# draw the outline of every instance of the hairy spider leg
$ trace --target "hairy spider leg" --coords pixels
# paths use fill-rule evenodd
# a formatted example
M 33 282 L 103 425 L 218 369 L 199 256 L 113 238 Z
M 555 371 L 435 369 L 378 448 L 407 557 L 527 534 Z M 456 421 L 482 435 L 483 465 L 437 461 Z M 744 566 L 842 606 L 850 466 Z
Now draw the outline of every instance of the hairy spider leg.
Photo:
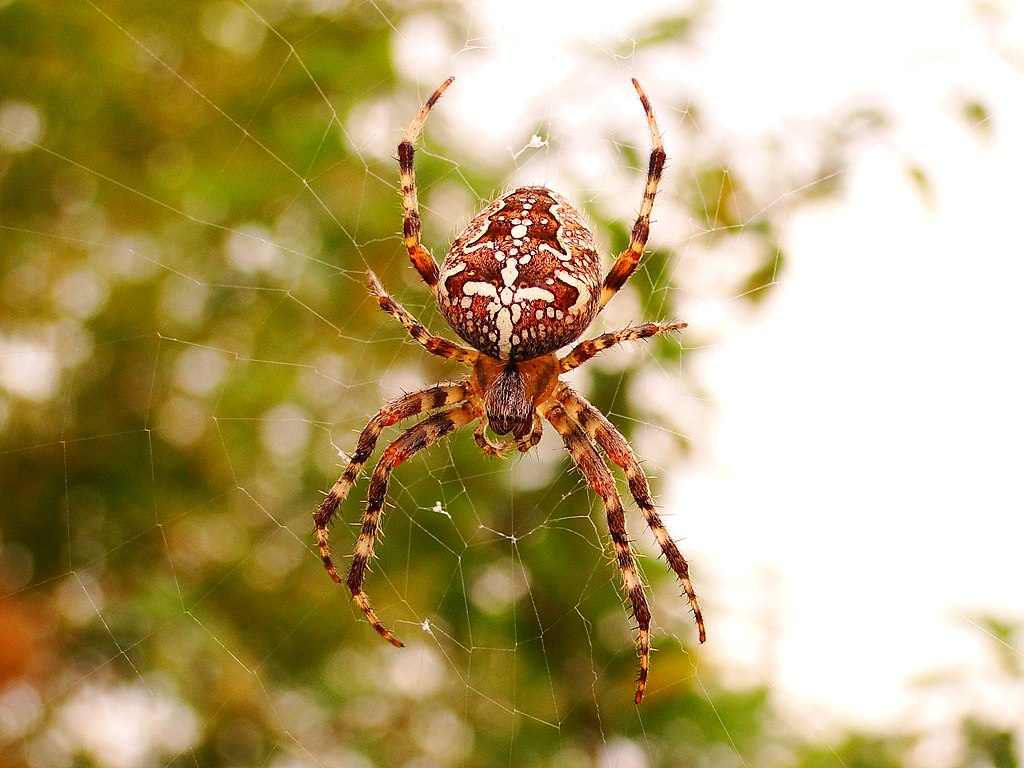
M 606 333 L 579 343 L 564 357 L 559 361 L 561 374 L 570 371 L 585 363 L 604 350 L 621 343 L 630 341 L 643 340 L 665 332 L 675 331 L 687 327 L 687 323 L 679 321 L 664 323 L 650 322 L 612 332 Z
M 377 297 L 381 308 L 404 325 L 414 340 L 420 344 L 429 352 L 440 357 L 471 365 L 476 361 L 480 354 L 478 351 L 452 342 L 442 337 L 431 334 L 422 323 L 421 323 L 387 293 L 371 270 L 368 275 L 369 288 Z
M 632 82 L 638 94 L 646 114 L 652 146 L 646 183 L 638 216 L 632 229 L 629 243 L 626 249 L 620 254 L 604 279 L 600 304 L 601 309 L 617 293 L 636 269 L 643 254 L 649 236 L 650 226 L 650 217 L 658 187 L 666 160 L 666 155 L 652 107 L 638 80 L 634 78 Z
M 646 688 L 650 663 L 650 611 L 627 533 L 624 508 L 615 486 L 614 478 L 587 434 L 571 418 L 561 405 L 548 401 L 542 406 L 544 416 L 562 437 L 566 450 L 590 486 L 601 498 L 605 508 L 607 523 L 622 581 L 622 586 L 630 601 L 633 616 L 637 623 L 637 645 L 640 661 L 634 702 L 640 704 Z
M 422 245 L 420 241 L 421 226 L 416 187 L 414 165 L 415 142 L 422 129 L 431 110 L 444 92 L 454 82 L 454 77 L 449 77 L 437 89 L 424 104 L 417 116 L 408 127 L 398 147 L 401 190 L 404 210 L 403 231 L 405 244 L 414 267 L 432 291 L 436 291 L 439 272 L 438 266 L 429 252 Z
M 384 405 L 363 429 L 358 439 L 356 449 L 344 471 L 328 492 L 323 500 L 314 512 L 314 524 L 321 557 L 326 569 L 335 582 L 341 583 L 330 554 L 328 530 L 341 504 L 345 499 L 359 476 L 366 462 L 372 454 L 383 429 L 418 414 L 465 401 L 471 394 L 472 388 L 468 380 L 455 384 L 434 386 L 398 397 Z
M 699 642 L 704 643 L 706 639 L 705 627 L 700 606 L 689 575 L 688 563 L 669 534 L 655 506 L 647 478 L 626 439 L 600 411 L 565 383 L 555 390 L 555 397 L 570 415 L 612 461 L 623 470 L 632 496 L 642 512 L 651 531 L 669 565 L 676 575 L 688 600 L 698 628 Z
M 396 647 L 403 647 L 403 643 L 386 628 L 377 617 L 362 587 L 373 551 L 392 470 L 419 452 L 456 430 L 471 422 L 483 413 L 478 403 L 470 400 L 452 408 L 433 414 L 409 429 L 385 449 L 373 472 L 368 493 L 367 506 L 362 519 L 361 529 L 354 550 L 346 583 L 354 600 L 377 633 Z

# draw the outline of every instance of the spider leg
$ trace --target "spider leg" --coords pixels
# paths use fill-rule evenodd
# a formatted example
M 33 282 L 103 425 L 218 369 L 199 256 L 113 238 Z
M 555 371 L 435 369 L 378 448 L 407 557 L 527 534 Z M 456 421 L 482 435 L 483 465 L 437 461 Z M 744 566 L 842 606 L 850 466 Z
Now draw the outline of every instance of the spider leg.
M 605 508 L 608 527 L 622 581 L 622 586 L 631 603 L 633 616 L 637 622 L 637 645 L 640 660 L 636 691 L 634 701 L 638 704 L 642 701 L 647 683 L 650 660 L 650 621 L 651 615 L 626 529 L 625 513 L 611 473 L 588 436 L 571 418 L 561 405 L 549 401 L 542 406 L 544 416 L 561 435 L 567 452 L 594 491 L 601 497 Z
M 620 255 L 604 279 L 600 304 L 602 309 L 634 272 L 642 256 L 648 239 L 650 227 L 650 219 L 655 197 L 666 160 L 666 155 L 652 107 L 639 82 L 634 77 L 632 81 L 645 111 L 652 145 L 649 161 L 648 175 L 638 216 L 634 224 L 628 246 Z
M 389 402 L 369 421 L 360 434 L 355 451 L 343 473 L 336 481 L 314 513 L 315 530 L 322 560 L 328 572 L 335 582 L 341 582 L 331 558 L 328 542 L 328 529 L 341 504 L 347 496 L 373 451 L 383 429 L 407 418 L 447 405 L 464 401 L 470 396 L 471 386 L 467 380 L 456 384 L 436 386 L 401 396 Z
M 362 587 L 376 540 L 390 476 L 393 469 L 416 454 L 452 432 L 479 417 L 483 411 L 477 403 L 469 401 L 434 414 L 410 428 L 386 448 L 373 472 L 369 487 L 367 506 L 362 519 L 361 529 L 355 547 L 346 583 L 355 601 L 377 633 L 397 647 L 404 646 L 378 619 Z
M 403 233 L 406 247 L 414 267 L 432 291 L 436 290 L 439 272 L 437 264 L 431 255 L 420 243 L 420 231 L 421 227 L 414 168 L 414 143 L 422 129 L 433 106 L 453 81 L 455 77 L 449 77 L 437 89 L 425 103 L 416 117 L 407 129 L 398 147 L 401 189 L 404 210 Z
M 484 454 L 491 456 L 503 456 L 514 448 L 524 453 L 528 451 L 539 443 L 543 432 L 543 427 L 539 416 L 535 411 L 533 419 L 533 427 L 530 434 L 524 438 L 504 441 L 498 444 L 492 443 L 485 433 L 488 422 L 486 415 L 482 416 L 474 432 L 474 438 L 478 446 Z
M 677 330 L 687 327 L 687 323 L 679 321 L 662 323 L 651 322 L 613 332 L 606 333 L 579 343 L 563 358 L 559 362 L 561 373 L 565 373 L 578 367 L 609 347 L 625 342 L 646 339 L 664 332 Z
M 370 271 L 368 275 L 369 288 L 377 297 L 381 308 L 404 325 L 414 340 L 420 344 L 429 352 L 441 357 L 472 365 L 480 355 L 476 350 L 456 344 L 442 337 L 433 335 L 413 316 L 387 293 L 374 273 Z
M 665 527 L 655 507 L 647 478 L 626 439 L 599 410 L 567 385 L 563 385 L 553 394 L 567 412 L 625 474 L 631 493 L 668 563 L 677 576 L 688 599 L 698 628 L 699 642 L 704 643 L 706 639 L 705 627 L 700 606 L 689 576 L 688 563 Z

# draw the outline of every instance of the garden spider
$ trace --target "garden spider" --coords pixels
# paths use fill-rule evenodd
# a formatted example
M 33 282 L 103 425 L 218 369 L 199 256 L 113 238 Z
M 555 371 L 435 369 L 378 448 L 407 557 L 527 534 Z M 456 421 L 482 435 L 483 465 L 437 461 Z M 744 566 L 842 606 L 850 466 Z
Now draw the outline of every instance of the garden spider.
M 373 628 L 394 646 L 404 645 L 379 620 L 362 588 L 382 515 L 389 478 L 395 467 L 454 431 L 475 422 L 474 438 L 485 455 L 502 455 L 513 449 L 525 453 L 540 441 L 543 417 L 559 433 L 575 465 L 603 502 L 616 560 L 637 627 L 639 666 L 635 702 L 640 704 L 646 688 L 650 658 L 650 612 L 625 525 L 624 510 L 611 473 L 598 449 L 623 470 L 630 490 L 670 567 L 679 579 L 697 623 L 700 642 L 705 640 L 704 623 L 685 560 L 655 509 L 648 482 L 627 441 L 602 413 L 559 378 L 610 346 L 686 327 L 684 322 L 645 323 L 583 341 L 562 358 L 555 351 L 575 341 L 636 269 L 648 240 L 650 216 L 666 156 L 650 103 L 636 78 L 632 81 L 645 111 L 652 144 L 647 181 L 628 245 L 602 281 L 596 243 L 578 211 L 562 195 L 541 186 L 518 188 L 491 203 L 471 221 L 452 246 L 440 269 L 420 241 L 420 221 L 414 172 L 414 144 L 433 106 L 455 79 L 451 76 L 435 90 L 405 133 L 398 149 L 404 217 L 404 241 L 413 265 L 434 294 L 446 320 L 469 348 L 433 335 L 386 292 L 372 272 L 368 274 L 370 288 L 383 309 L 404 325 L 414 340 L 435 355 L 473 367 L 468 379 L 406 394 L 387 403 L 362 430 L 350 462 L 314 513 L 317 540 L 324 565 L 334 581 L 341 583 L 328 548 L 328 528 L 375 447 L 382 429 L 424 412 L 433 412 L 388 445 L 372 474 L 365 511 L 346 581 L 353 598 Z M 496 444 L 485 434 L 488 427 L 496 435 L 513 437 Z

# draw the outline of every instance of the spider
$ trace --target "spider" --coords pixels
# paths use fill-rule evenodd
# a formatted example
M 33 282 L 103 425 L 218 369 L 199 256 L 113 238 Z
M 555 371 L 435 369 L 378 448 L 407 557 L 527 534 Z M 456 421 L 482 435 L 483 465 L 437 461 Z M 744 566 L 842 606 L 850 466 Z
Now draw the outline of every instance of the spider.
M 648 239 L 651 212 L 666 158 L 652 106 L 637 79 L 631 80 L 645 112 L 652 145 L 645 189 L 629 243 L 602 281 L 596 244 L 580 213 L 560 194 L 541 186 L 520 187 L 487 205 L 456 239 L 440 268 L 420 241 L 420 222 L 414 168 L 414 144 L 432 108 L 455 79 L 449 76 L 427 100 L 397 147 L 404 214 L 404 241 L 413 266 L 436 297 L 441 313 L 468 348 L 432 334 L 386 292 L 372 271 L 368 273 L 369 287 L 383 309 L 402 324 L 415 341 L 431 353 L 472 367 L 467 379 L 407 393 L 385 404 L 362 431 L 348 465 L 313 514 L 322 562 L 335 582 L 341 583 L 329 550 L 328 529 L 386 427 L 423 413 L 430 413 L 389 445 L 373 471 L 365 510 L 346 581 L 352 597 L 376 632 L 398 648 L 404 645 L 378 618 L 362 588 L 380 525 L 389 479 L 394 468 L 454 431 L 476 422 L 473 438 L 486 455 L 502 455 L 514 449 L 524 453 L 540 442 L 543 418 L 556 430 L 573 462 L 603 502 L 615 557 L 636 624 L 639 667 L 634 702 L 640 704 L 647 686 L 650 660 L 650 612 L 626 528 L 622 502 L 601 452 L 623 470 L 631 494 L 688 599 L 703 644 L 706 632 L 686 561 L 656 511 L 648 481 L 628 443 L 604 415 L 560 378 L 611 346 L 686 327 L 686 322 L 644 323 L 582 341 L 560 358 L 556 351 L 576 341 L 637 268 Z M 495 444 L 487 434 L 488 427 L 494 435 L 511 437 Z

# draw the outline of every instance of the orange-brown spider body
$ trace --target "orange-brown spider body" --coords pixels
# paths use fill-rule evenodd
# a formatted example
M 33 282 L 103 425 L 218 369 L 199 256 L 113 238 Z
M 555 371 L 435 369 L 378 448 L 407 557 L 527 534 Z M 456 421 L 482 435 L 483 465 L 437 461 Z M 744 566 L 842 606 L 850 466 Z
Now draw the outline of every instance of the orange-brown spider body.
M 415 415 L 429 414 L 390 444 L 373 470 L 360 530 L 345 583 L 367 620 L 381 636 L 396 646 L 403 645 L 378 618 L 362 588 L 379 529 L 391 471 L 409 458 L 460 428 L 475 423 L 474 437 L 481 450 L 490 455 L 529 450 L 539 442 L 545 420 L 557 431 L 577 468 L 602 501 L 616 562 L 637 626 L 639 665 L 635 702 L 642 701 L 649 676 L 651 615 L 626 528 L 624 510 L 613 477 L 601 454 L 622 469 L 634 500 L 689 601 L 702 643 L 705 639 L 704 624 L 687 563 L 656 511 L 648 481 L 626 440 L 603 414 L 559 378 L 609 347 L 686 327 L 683 322 L 645 323 L 580 342 L 561 358 L 556 351 L 576 341 L 637 267 L 649 236 L 650 216 L 666 158 L 651 105 L 637 80 L 632 80 L 645 111 L 652 145 L 645 189 L 629 243 L 603 279 L 593 237 L 578 211 L 562 196 L 544 187 L 521 187 L 493 202 L 477 215 L 455 241 L 440 268 L 420 241 L 420 221 L 413 162 L 414 144 L 432 107 L 452 82 L 449 77 L 426 102 L 398 147 L 404 215 L 403 236 L 412 264 L 435 295 L 442 314 L 469 348 L 432 334 L 388 294 L 371 271 L 368 281 L 382 308 L 405 326 L 412 338 L 431 353 L 472 367 L 467 379 L 406 394 L 387 403 L 362 430 L 350 462 L 313 514 L 318 543 L 325 568 L 340 583 L 328 545 L 328 529 L 371 454 L 383 429 Z M 510 439 L 496 444 L 486 435 L 487 430 Z

